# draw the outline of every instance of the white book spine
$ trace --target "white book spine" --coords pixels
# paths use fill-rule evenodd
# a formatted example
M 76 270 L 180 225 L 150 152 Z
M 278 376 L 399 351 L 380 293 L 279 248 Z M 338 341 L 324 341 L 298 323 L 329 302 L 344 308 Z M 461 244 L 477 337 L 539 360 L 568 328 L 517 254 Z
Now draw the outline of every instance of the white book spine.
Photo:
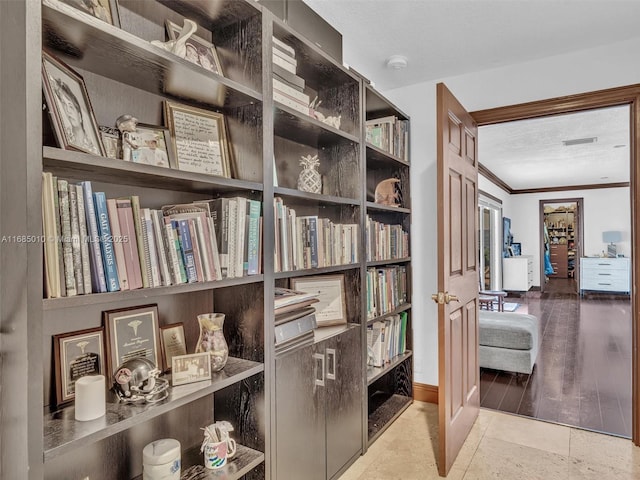
M 306 115 L 309 115 L 309 109 L 308 105 L 305 105 L 298 101 L 290 98 L 286 96 L 286 95 L 274 90 L 273 95 L 273 99 L 277 102 L 290 108 Z
M 81 185 L 75 185 L 77 194 L 79 223 L 82 266 L 84 289 L 85 294 L 89 294 L 92 293 L 89 247 L 89 239 L 86 219 L 84 193 L 83 189 Z
M 213 260 L 214 280 L 220 280 L 224 277 L 222 277 L 221 267 L 216 235 L 215 232 L 213 218 L 211 217 L 207 217 L 208 226 L 211 240 L 211 244 L 213 256 Z
M 162 212 L 158 210 L 151 210 L 151 218 L 156 241 L 157 251 L 161 277 L 161 283 L 165 286 L 170 286 L 172 283 L 172 276 L 167 257 L 168 246 L 165 241 L 165 232 L 163 226 Z
M 214 280 L 212 272 L 211 263 L 208 253 L 207 244 L 206 246 L 204 232 L 203 230 L 204 226 L 200 217 L 194 217 L 195 226 L 195 230 L 197 235 L 197 239 L 200 252 L 200 256 L 204 271 L 204 276 L 206 281 L 212 281 Z
M 236 258 L 238 246 L 237 243 L 237 203 L 236 199 L 229 199 L 229 229 L 228 242 L 229 244 L 228 249 L 229 253 L 227 278 L 236 278 Z
M 114 249 L 117 273 L 121 291 L 122 290 L 129 290 L 130 288 L 127 274 L 123 240 L 121 232 L 115 199 L 107 199 L 107 208 L 111 230 L 113 249 Z
M 180 273 L 180 263 L 178 257 L 178 253 L 175 246 L 174 233 L 171 223 L 165 223 L 164 228 L 165 235 L 167 239 L 168 245 L 168 249 L 171 261 L 173 266 L 172 270 L 173 274 L 173 280 L 175 284 L 179 284 L 183 283 Z
M 273 56 L 272 54 L 273 63 L 294 74 L 296 74 L 296 66 L 281 57 L 274 54 Z
M 235 277 L 242 277 L 244 268 L 243 268 L 246 237 L 246 231 L 247 199 L 243 197 L 237 197 L 236 200 L 237 205 L 236 228 L 236 233 L 237 237 L 236 242 L 236 256 Z
M 162 285 L 160 278 L 159 264 L 158 259 L 155 238 L 152 219 L 151 218 L 150 209 L 144 208 L 142 211 L 142 220 L 146 226 L 146 234 L 149 247 L 149 254 L 153 287 L 157 287 Z
M 278 48 L 273 48 L 273 52 L 274 56 L 277 56 L 290 63 L 296 67 L 297 67 L 297 61 L 295 58 Z
M 273 81 L 273 88 L 278 91 L 296 99 L 309 106 L 310 101 L 310 97 L 306 94 L 297 90 L 274 78 Z
M 272 37 L 273 41 L 273 43 L 279 47 L 279 48 L 288 52 L 293 57 L 295 57 L 295 51 L 293 47 L 287 44 L 276 37 Z

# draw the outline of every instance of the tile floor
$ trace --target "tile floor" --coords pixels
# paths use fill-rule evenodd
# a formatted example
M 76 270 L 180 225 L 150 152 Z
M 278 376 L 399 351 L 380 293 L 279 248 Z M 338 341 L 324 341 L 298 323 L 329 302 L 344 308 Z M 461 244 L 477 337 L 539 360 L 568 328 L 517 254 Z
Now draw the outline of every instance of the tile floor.
M 547 480 L 615 480 L 631 480 L 640 478 L 640 448 L 634 446 L 629 440 L 539 421 L 490 410 L 481 409 L 479 416 L 447 478 L 455 480 L 487 480 L 491 479 L 514 480 L 542 479 Z M 436 405 L 415 401 L 382 436 L 345 473 L 339 480 L 426 480 L 439 478 L 436 463 L 438 410 Z

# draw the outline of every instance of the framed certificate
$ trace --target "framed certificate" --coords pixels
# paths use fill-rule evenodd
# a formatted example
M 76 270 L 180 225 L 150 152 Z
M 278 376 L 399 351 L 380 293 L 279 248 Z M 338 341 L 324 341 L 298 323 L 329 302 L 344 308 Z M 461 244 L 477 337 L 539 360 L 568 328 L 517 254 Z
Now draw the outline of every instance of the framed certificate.
M 128 358 L 143 357 L 153 362 L 156 367 L 161 368 L 161 360 L 158 321 L 158 313 L 157 304 L 128 308 L 102 312 L 103 316 L 107 339 L 107 343 L 109 378 Z
M 165 100 L 164 105 L 166 122 L 170 130 L 178 169 L 186 171 L 208 174 L 231 178 L 230 155 L 225 123 L 224 114 L 171 102 Z
M 58 405 L 71 401 L 75 398 L 75 382 L 82 376 L 104 374 L 104 332 L 103 327 L 54 335 L 54 357 L 56 377 L 56 401 Z
M 344 275 L 327 275 L 321 276 L 291 278 L 291 288 L 297 291 L 317 294 L 319 302 L 314 304 L 316 310 L 315 314 L 318 327 L 325 326 L 342 324 L 347 323 L 347 319 L 344 286 Z
M 184 327 L 182 322 L 169 325 L 160 327 L 163 358 L 163 370 L 166 371 L 171 369 L 172 363 L 172 358 L 175 356 L 187 355 Z

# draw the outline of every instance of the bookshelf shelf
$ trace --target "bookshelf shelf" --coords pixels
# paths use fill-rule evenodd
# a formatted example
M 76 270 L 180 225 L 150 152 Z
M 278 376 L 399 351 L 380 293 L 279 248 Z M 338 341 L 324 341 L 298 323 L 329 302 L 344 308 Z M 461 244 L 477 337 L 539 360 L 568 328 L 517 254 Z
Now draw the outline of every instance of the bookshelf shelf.
M 307 269 L 300 270 L 296 270 L 281 272 L 276 272 L 274 275 L 276 279 L 294 278 L 303 276 L 316 275 L 339 272 L 343 272 L 359 268 L 359 264 L 352 264 L 340 265 L 328 267 Z
M 378 118 L 391 115 L 396 115 L 399 119 L 406 120 L 410 118 L 400 110 L 400 109 L 387 99 L 371 85 L 365 85 L 366 97 L 366 115 L 367 119 Z
M 319 194 L 303 192 L 299 190 L 280 187 L 274 187 L 274 192 L 276 196 L 287 197 L 295 199 L 296 204 L 321 205 L 326 204 L 360 206 L 358 200 L 334 196 Z
M 211 394 L 264 371 L 264 364 L 231 357 L 223 370 L 212 375 L 212 380 L 169 388 L 169 398 L 157 404 L 131 405 L 121 404 L 114 401 L 107 403 L 107 411 L 105 416 L 89 422 L 79 422 L 75 420 L 75 409 L 71 406 L 44 416 L 44 459 L 47 461 L 86 445 L 103 439 L 164 414 L 176 408 Z
M 152 45 L 147 41 L 62 3 L 45 0 L 42 7 L 42 19 L 44 30 L 43 41 L 47 49 L 65 55 L 65 61 L 77 68 L 153 93 L 189 99 L 218 108 L 246 106 L 262 101 L 262 94 L 237 82 L 208 71 Z M 150 39 L 164 40 L 164 36 Z
M 389 372 L 394 368 L 404 361 L 409 358 L 413 355 L 413 351 L 406 351 L 406 352 L 391 359 L 390 362 L 382 367 L 377 367 L 369 366 L 367 369 L 367 385 L 370 385 L 383 376 Z
M 316 119 L 280 104 L 276 104 L 274 123 L 275 135 L 284 138 L 312 147 L 317 148 L 329 145 L 338 145 L 348 143 L 359 143 L 359 138 L 348 133 L 323 123 Z
M 143 187 L 151 186 L 158 189 L 203 193 L 220 192 L 262 191 L 264 186 L 260 183 L 238 180 L 141 164 L 87 154 L 80 152 L 45 146 L 43 150 L 43 166 L 46 170 L 54 172 L 58 175 L 82 180 L 88 178 L 104 182 Z
M 376 392 L 369 398 L 369 412 L 368 431 L 369 445 L 375 441 L 411 404 L 412 398 L 404 395 L 396 394 L 388 394 L 384 392 Z
M 195 292 L 235 286 L 254 284 L 260 283 L 264 281 L 264 275 L 253 275 L 239 278 L 233 278 L 212 282 L 201 282 L 168 286 L 164 287 L 144 288 L 133 290 L 104 293 L 95 293 L 87 295 L 81 295 L 43 300 L 43 311 L 51 310 L 64 309 L 74 307 L 120 302 L 132 300 L 141 300 L 155 297 Z
M 402 312 L 410 310 L 412 307 L 411 303 L 405 303 L 382 315 L 371 318 L 367 320 L 367 324 L 370 324 L 374 322 L 382 320 L 387 317 L 391 315 L 398 314 Z
M 366 206 L 368 211 L 390 212 L 407 214 L 411 214 L 411 209 L 400 207 L 395 207 L 387 206 L 379 204 L 372 202 L 366 202 Z
M 227 465 L 219 469 L 213 470 L 208 469 L 203 466 L 203 456 L 200 450 L 200 446 L 193 447 L 184 452 L 181 459 L 182 467 L 182 472 L 181 479 L 188 480 L 212 480 L 216 479 L 231 480 L 238 480 L 251 471 L 264 461 L 265 456 L 263 452 L 258 451 L 237 443 L 237 447 L 235 455 L 229 459 Z M 142 475 L 135 480 L 142 480 Z
M 396 265 L 402 263 L 408 263 L 411 261 L 411 257 L 406 257 L 404 258 L 389 258 L 385 260 L 378 260 L 367 262 L 367 267 L 379 267 L 383 265 Z
M 406 161 L 379 148 L 369 143 L 366 143 L 367 153 L 367 166 L 370 168 L 391 168 L 399 166 L 409 167 L 409 163 Z

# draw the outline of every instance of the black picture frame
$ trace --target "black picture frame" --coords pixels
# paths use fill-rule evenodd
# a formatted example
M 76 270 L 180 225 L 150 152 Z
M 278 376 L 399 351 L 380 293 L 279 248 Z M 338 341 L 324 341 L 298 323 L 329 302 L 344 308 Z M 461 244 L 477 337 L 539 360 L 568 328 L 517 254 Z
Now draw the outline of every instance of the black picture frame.
M 513 256 L 521 256 L 521 243 L 512 243 L 511 246 L 513 254 Z

